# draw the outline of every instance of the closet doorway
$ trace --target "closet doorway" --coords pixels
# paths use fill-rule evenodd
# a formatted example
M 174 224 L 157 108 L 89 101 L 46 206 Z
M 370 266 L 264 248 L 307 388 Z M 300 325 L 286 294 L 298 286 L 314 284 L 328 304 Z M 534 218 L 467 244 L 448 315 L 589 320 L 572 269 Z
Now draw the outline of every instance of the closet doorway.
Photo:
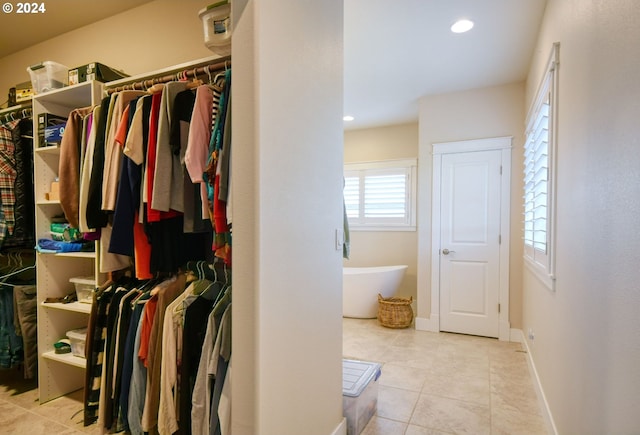
M 438 312 L 438 330 L 507 339 L 509 335 L 509 296 L 508 285 L 509 253 L 508 242 L 509 226 L 510 172 L 511 138 L 494 138 L 489 139 L 433 144 L 432 275 L 432 312 Z

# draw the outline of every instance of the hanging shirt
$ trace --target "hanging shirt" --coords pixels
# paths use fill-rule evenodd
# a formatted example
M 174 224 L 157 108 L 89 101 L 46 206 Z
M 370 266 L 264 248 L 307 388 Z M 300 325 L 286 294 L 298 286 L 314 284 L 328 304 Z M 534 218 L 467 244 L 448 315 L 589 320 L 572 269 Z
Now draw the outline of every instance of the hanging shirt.
M 93 164 L 95 145 L 97 133 L 97 121 L 100 116 L 101 106 L 96 106 L 93 111 L 92 118 L 92 125 L 90 130 L 84 157 L 82 160 L 82 166 L 80 182 L 79 203 L 79 215 L 78 228 L 83 232 L 96 231 L 89 227 L 87 220 L 87 209 L 89 194 L 89 187 Z
M 17 174 L 15 164 L 15 146 L 12 137 L 11 131 L 19 123 L 19 119 L 0 126 L 0 190 L 1 210 L 3 215 L 0 221 L 0 245 L 7 234 L 12 234 L 15 223 L 14 212 L 15 196 L 14 187 Z
M 117 129 L 123 114 L 130 101 L 140 96 L 147 95 L 142 91 L 121 91 L 115 101 L 111 118 L 111 122 L 107 134 L 105 144 L 105 156 L 102 191 L 102 210 L 113 211 L 115 207 L 120 168 L 121 164 L 122 148 L 116 141 Z
M 153 195 L 151 199 L 151 205 L 153 209 L 163 211 L 175 210 L 180 212 L 184 212 L 183 191 L 183 185 L 182 181 L 183 175 L 182 166 L 179 156 L 172 153 L 170 142 L 170 135 L 174 103 L 176 95 L 186 89 L 188 82 L 171 82 L 166 84 L 163 89 L 158 120 L 158 124 Z
M 60 203 L 66 218 L 72 228 L 79 228 L 79 212 L 80 176 L 82 140 L 82 133 L 84 118 L 90 115 L 93 111 L 92 107 L 73 110 L 69 115 L 62 138 L 60 146 L 59 173 Z
M 203 219 L 209 219 L 209 209 L 207 195 L 207 191 L 204 176 L 209 156 L 209 145 L 211 134 L 213 110 L 218 105 L 213 102 L 218 99 L 222 88 L 204 85 L 197 88 L 196 93 L 196 98 L 189 131 L 189 138 L 185 154 L 185 164 L 190 177 L 193 183 L 199 183 L 201 188 L 202 214 Z

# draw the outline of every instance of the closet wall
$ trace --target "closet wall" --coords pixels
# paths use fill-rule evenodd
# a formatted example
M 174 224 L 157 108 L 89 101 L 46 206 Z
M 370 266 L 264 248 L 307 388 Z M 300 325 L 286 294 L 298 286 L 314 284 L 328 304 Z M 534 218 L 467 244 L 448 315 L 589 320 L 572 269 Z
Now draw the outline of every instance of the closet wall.
M 342 227 L 342 169 L 343 165 L 342 70 L 343 0 L 301 3 L 297 0 L 260 1 L 234 0 L 234 74 L 233 126 L 235 147 L 232 171 L 239 176 L 234 177 L 234 242 L 233 369 L 232 400 L 234 433 L 281 434 L 317 433 L 323 435 L 347 433 L 342 414 L 342 292 L 342 248 L 336 248 L 335 230 Z M 43 60 L 55 60 L 70 66 L 96 61 L 122 69 L 132 75 L 212 55 L 204 46 L 197 11 L 210 2 L 159 0 L 0 59 L 0 91 L 28 79 L 25 67 Z M 111 32 L 108 40 L 100 36 Z
M 342 247 L 336 249 L 335 230 L 342 227 L 343 122 L 342 117 L 343 91 L 343 0 L 315 2 L 294 0 L 255 1 L 234 0 L 233 81 L 233 122 L 234 146 L 231 173 L 243 175 L 234 179 L 234 218 L 233 385 L 232 390 L 233 434 L 317 435 L 344 434 L 347 428 L 342 424 Z
M 0 59 L 0 101 L 5 101 L 8 90 L 17 84 L 30 80 L 26 67 L 47 60 L 52 60 L 63 64 L 71 68 L 93 62 L 99 62 L 115 68 L 124 70 L 128 75 L 135 75 L 213 55 L 204 45 L 202 25 L 197 12 L 211 2 L 204 0 L 191 0 L 178 2 L 170 0 L 157 0 L 62 35 Z

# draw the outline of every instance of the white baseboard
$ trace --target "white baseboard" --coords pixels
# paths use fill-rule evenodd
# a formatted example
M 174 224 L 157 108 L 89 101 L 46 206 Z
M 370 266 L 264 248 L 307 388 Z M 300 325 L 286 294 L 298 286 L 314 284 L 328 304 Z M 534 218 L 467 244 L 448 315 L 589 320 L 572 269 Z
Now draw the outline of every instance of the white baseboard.
M 549 432 L 553 435 L 559 435 L 553 419 L 548 402 L 547 401 L 532 356 L 529 346 L 523 331 L 519 329 L 511 329 L 511 341 L 523 343 L 522 345 L 527 355 L 527 359 L 530 375 L 532 379 L 541 408 L 541 411 L 546 422 Z
M 347 427 L 346 418 L 343 417 L 343 419 L 332 433 L 331 435 L 346 435 L 347 433 Z
M 415 329 L 422 331 L 439 332 L 438 324 L 432 318 L 428 318 L 416 317 L 415 320 Z
M 510 340 L 508 341 L 514 342 L 518 342 L 523 343 L 524 339 L 523 331 L 519 329 L 514 328 L 510 328 Z

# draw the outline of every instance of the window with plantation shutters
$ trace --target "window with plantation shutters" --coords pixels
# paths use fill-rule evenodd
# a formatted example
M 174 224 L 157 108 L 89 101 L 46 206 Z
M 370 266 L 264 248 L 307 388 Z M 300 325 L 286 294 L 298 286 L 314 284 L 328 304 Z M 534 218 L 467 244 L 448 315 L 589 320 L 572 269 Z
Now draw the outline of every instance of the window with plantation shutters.
M 557 97 L 558 51 L 559 45 L 555 43 L 540 87 L 527 117 L 526 134 L 524 149 L 524 254 L 526 263 L 551 289 L 554 285 L 554 261 L 555 171 L 555 152 L 556 142 L 555 138 Z
M 344 197 L 350 228 L 354 229 L 377 230 L 410 230 L 415 229 L 415 185 L 416 159 L 409 160 L 398 160 L 382 162 L 359 163 L 345 165 L 345 176 Z
M 542 102 L 528 134 L 525 146 L 525 168 L 524 172 L 525 194 L 525 217 L 524 240 L 526 245 L 546 255 L 547 249 L 547 229 L 548 209 L 547 205 L 549 178 L 549 161 L 548 154 L 549 138 L 549 121 L 548 117 L 549 111 L 549 101 L 548 94 L 546 99 Z

